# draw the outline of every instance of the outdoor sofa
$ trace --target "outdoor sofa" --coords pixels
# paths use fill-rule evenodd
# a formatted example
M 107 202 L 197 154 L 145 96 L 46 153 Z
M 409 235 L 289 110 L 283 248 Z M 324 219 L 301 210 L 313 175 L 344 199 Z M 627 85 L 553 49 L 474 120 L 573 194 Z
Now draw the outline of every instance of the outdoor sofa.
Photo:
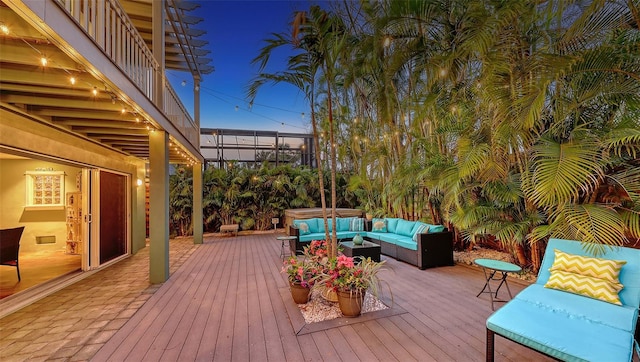
M 496 334 L 560 360 L 571 361 L 631 361 L 633 357 L 634 335 L 638 321 L 638 309 L 640 305 L 640 250 L 621 247 L 610 249 L 593 260 L 579 241 L 551 239 L 548 244 L 536 283 L 529 286 L 487 319 L 486 324 L 487 332 L 486 361 L 494 361 L 494 340 Z M 623 287 L 618 294 L 612 292 L 620 288 L 620 283 Z M 620 305 L 614 304 L 619 296 Z
M 410 221 L 398 218 L 373 219 L 371 223 L 361 218 L 336 218 L 337 227 L 336 231 L 338 240 L 351 239 L 358 233 L 365 239 L 381 246 L 381 253 L 388 256 L 423 269 L 433 267 L 453 265 L 453 233 L 448 231 L 443 225 L 432 225 L 416 221 Z M 321 240 L 325 238 L 323 218 L 294 220 L 290 230 L 290 235 L 296 236 L 296 240 L 291 240 L 291 251 L 299 253 L 313 240 Z M 329 227 L 331 232 L 332 224 L 329 219 Z

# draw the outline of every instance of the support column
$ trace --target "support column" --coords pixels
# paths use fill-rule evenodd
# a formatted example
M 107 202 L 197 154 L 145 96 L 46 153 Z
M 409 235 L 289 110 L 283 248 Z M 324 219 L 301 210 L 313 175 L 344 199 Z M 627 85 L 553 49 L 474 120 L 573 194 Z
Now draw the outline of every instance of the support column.
M 154 95 L 154 102 L 159 109 L 164 109 L 163 98 L 165 83 L 165 14 L 165 0 L 155 0 L 151 2 L 152 4 L 152 53 L 159 66 L 155 74 Z
M 203 190 L 203 180 L 202 163 L 196 162 L 193 166 L 193 208 L 192 212 L 193 236 L 194 244 L 203 244 L 203 210 L 202 206 Z
M 157 130 L 149 134 L 149 143 L 150 155 L 149 159 L 150 169 L 149 173 L 150 183 L 150 206 L 149 215 L 150 259 L 150 282 L 153 284 L 165 282 L 169 277 L 169 136 L 165 131 Z

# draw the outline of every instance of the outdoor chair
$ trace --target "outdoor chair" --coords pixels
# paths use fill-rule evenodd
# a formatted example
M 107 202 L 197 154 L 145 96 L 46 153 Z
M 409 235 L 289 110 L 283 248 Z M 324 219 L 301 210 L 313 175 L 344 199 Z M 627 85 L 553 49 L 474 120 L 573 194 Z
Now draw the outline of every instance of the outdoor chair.
M 4 265 L 16 267 L 18 279 L 18 281 L 21 281 L 19 266 L 19 249 L 21 236 L 24 230 L 24 226 L 16 228 L 0 230 L 0 265 Z

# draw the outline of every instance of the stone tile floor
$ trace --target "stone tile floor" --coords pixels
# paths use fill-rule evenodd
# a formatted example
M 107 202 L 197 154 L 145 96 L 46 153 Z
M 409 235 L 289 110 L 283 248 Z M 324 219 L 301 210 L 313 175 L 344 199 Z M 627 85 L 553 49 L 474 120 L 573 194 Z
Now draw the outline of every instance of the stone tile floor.
M 149 285 L 149 246 L 125 260 L 108 267 L 27 307 L 0 319 L 0 360 L 4 362 L 15 361 L 85 361 L 90 359 L 146 301 L 161 285 Z M 178 269 L 197 247 L 191 238 L 178 238 L 170 240 L 170 274 Z

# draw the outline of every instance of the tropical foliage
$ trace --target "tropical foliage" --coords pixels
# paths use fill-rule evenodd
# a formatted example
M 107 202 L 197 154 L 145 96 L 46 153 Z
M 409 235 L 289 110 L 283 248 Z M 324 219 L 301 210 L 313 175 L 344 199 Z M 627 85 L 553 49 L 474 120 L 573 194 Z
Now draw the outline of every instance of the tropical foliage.
M 309 11 L 293 13 L 291 34 L 273 34 L 256 59 L 261 73 L 249 87 L 249 98 L 255 97 L 258 88 L 267 81 L 286 81 L 304 90 L 311 104 L 312 124 L 318 150 L 332 176 L 344 172 L 354 173 L 349 189 L 363 199 L 367 208 L 388 215 L 407 216 L 445 223 L 457 232 L 458 247 L 468 247 L 481 239 L 494 238 L 509 247 L 521 265 L 539 265 L 540 247 L 550 236 L 581 240 L 596 252 L 606 245 L 622 245 L 640 237 L 640 160 L 640 8 L 635 0 L 592 1 L 450 0 L 331 2 L 332 9 L 312 6 Z M 271 74 L 263 72 L 272 50 L 287 45 L 294 53 L 285 70 Z
M 217 231 L 222 224 L 239 223 L 241 230 L 267 230 L 274 227 L 271 221 L 275 216 L 283 220 L 285 209 L 317 207 L 321 192 L 318 186 L 318 171 L 308 168 L 296 168 L 289 166 L 269 167 L 265 164 L 259 169 L 240 167 L 230 167 L 229 169 L 209 168 L 203 172 L 203 217 L 206 231 Z M 180 167 L 170 176 L 170 195 L 171 235 L 186 235 L 191 233 L 192 201 L 192 169 Z M 338 206 L 350 208 L 357 206 L 356 196 L 347 190 L 347 177 L 341 174 L 338 178 L 339 196 L 336 201 Z

